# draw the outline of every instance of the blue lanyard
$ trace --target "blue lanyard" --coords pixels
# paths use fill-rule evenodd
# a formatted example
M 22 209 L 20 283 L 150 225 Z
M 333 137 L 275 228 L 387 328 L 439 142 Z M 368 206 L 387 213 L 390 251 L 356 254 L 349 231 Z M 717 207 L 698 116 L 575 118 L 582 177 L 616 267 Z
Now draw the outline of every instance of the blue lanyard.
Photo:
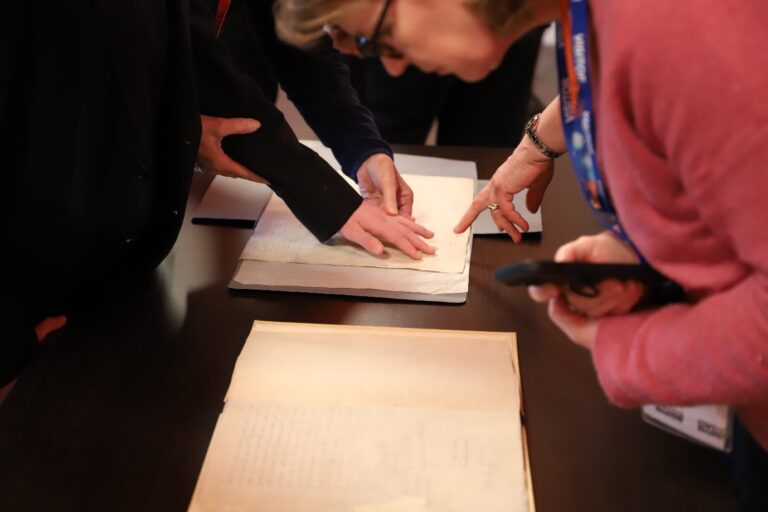
M 612 231 L 630 246 L 641 260 L 645 261 L 622 227 L 605 185 L 597 160 L 595 129 L 589 62 L 588 13 L 588 0 L 563 0 L 563 21 L 557 24 L 557 57 L 562 119 L 569 155 L 583 193 L 588 203 L 603 225 Z

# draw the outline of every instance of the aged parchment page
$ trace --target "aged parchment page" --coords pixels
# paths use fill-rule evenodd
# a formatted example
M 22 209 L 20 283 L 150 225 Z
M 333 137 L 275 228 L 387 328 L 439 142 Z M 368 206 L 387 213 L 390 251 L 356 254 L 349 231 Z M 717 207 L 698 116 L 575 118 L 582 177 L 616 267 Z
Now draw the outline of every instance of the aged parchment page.
M 376 296 L 379 291 L 383 297 L 411 300 L 448 301 L 448 297 L 456 297 L 455 302 L 464 302 L 468 289 L 472 240 L 470 240 L 465 258 L 466 264 L 462 273 L 425 272 L 409 269 L 390 269 L 366 267 L 280 263 L 254 260 L 242 260 L 230 286 L 232 288 L 259 289 L 352 295 Z
M 387 247 L 384 257 L 377 257 L 337 235 L 325 244 L 319 243 L 309 231 L 296 219 L 282 200 L 277 195 L 272 196 L 242 254 L 240 259 L 279 262 L 388 268 L 403 268 L 452 273 L 460 273 L 464 270 L 466 249 L 468 245 L 470 233 L 454 234 L 453 229 L 462 212 L 473 200 L 474 184 L 471 178 L 413 175 L 402 175 L 413 190 L 415 199 L 413 214 L 418 222 L 434 232 L 435 237 L 427 241 L 437 248 L 437 255 L 424 255 L 423 260 L 413 260 L 395 247 Z
M 190 506 L 190 511 L 319 512 L 369 512 L 530 511 L 520 416 L 519 385 L 514 334 L 336 326 L 256 322 L 238 360 L 224 410 L 221 414 Z

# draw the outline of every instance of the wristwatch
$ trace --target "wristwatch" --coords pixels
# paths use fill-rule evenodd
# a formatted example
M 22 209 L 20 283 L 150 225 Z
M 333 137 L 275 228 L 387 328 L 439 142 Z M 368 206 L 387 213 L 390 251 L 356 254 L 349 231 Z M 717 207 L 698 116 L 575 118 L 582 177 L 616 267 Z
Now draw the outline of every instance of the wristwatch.
M 541 113 L 537 113 L 528 121 L 525 127 L 525 132 L 531 141 L 539 150 L 544 155 L 549 158 L 555 159 L 563 155 L 563 153 L 557 152 L 552 149 L 548 146 L 540 139 L 536 130 L 541 117 Z

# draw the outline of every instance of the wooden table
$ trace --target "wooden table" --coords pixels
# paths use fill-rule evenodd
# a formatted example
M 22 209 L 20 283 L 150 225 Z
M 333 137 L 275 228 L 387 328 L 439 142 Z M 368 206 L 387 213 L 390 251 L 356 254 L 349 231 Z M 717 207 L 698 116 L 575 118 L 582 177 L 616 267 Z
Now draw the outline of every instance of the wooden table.
M 506 237 L 477 237 L 473 248 L 469 297 L 464 305 L 431 304 L 318 295 L 264 292 L 234 293 L 226 288 L 250 231 L 244 229 L 193 225 L 188 217 L 210 181 L 196 177 L 183 230 L 173 251 L 150 282 L 113 297 L 99 297 L 86 316 L 73 316 L 66 330 L 53 336 L 38 360 L 26 370 L 0 412 L 0 511 L 186 511 L 238 355 L 254 319 L 278 321 L 461 329 L 517 332 L 535 496 L 539 511 L 734 511 L 737 505 L 726 483 L 724 465 L 719 454 L 665 434 L 643 423 L 637 410 L 625 411 L 610 405 L 598 385 L 589 353 L 569 342 L 549 321 L 544 307 L 531 302 L 523 289 L 504 287 L 492 279 L 495 267 L 526 258 L 551 258 L 557 246 L 582 234 L 595 232 L 600 228 L 582 201 L 567 161 L 562 158 L 543 205 L 544 235 L 515 245 Z M 402 152 L 477 161 L 480 178 L 489 177 L 509 152 L 503 149 L 406 147 L 397 148 Z M 465 205 L 456 205 L 457 220 Z

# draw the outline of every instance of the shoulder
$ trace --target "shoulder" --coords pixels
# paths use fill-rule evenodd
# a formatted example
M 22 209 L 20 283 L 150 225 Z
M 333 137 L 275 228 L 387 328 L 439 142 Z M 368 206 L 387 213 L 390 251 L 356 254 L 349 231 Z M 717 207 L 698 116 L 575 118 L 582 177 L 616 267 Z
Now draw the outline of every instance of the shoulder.
M 604 105 L 611 105 L 614 111 L 620 111 L 637 135 L 647 141 L 656 141 L 655 149 L 669 157 L 690 147 L 686 140 L 707 141 L 697 145 L 698 153 L 695 159 L 699 161 L 715 157 L 725 142 L 741 138 L 768 121 L 768 103 L 759 100 L 768 88 L 768 66 L 758 65 L 754 57 L 768 47 L 768 3 L 745 0 L 590 0 L 597 47 L 601 88 L 606 95 Z
M 768 44 L 768 31 L 764 29 L 768 21 L 768 2 L 756 2 L 752 0 L 623 0 L 619 2 L 611 0 L 590 0 L 590 6 L 599 44 L 609 51 L 619 53 L 621 57 L 636 59 L 639 63 L 662 67 L 667 63 L 692 68 L 713 63 L 729 68 L 744 66 L 754 67 L 754 55 Z

